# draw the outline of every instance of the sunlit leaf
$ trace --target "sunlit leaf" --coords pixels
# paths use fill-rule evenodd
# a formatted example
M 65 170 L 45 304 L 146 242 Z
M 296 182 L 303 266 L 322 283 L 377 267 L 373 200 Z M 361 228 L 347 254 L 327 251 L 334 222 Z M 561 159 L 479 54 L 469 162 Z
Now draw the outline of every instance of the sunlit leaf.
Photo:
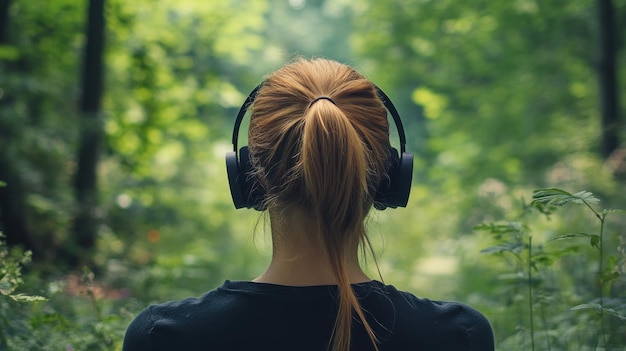
M 424 114 L 427 118 L 431 119 L 435 119 L 440 117 L 442 113 L 445 109 L 447 102 L 445 96 L 436 93 L 424 87 L 421 87 L 414 90 L 412 94 L 412 100 L 417 104 L 423 106 L 424 110 Z
M 29 295 L 23 294 L 18 294 L 16 295 L 9 295 L 10 298 L 17 302 L 29 302 L 27 303 L 34 302 L 40 302 L 47 301 L 47 298 L 40 296 Z
M 0 282 L 0 295 L 5 295 L 10 296 L 10 294 L 14 291 L 16 286 L 9 281 L 9 279 L 1 279 Z
M 17 47 L 6 45 L 0 45 L 0 60 L 15 61 L 20 57 L 20 53 Z

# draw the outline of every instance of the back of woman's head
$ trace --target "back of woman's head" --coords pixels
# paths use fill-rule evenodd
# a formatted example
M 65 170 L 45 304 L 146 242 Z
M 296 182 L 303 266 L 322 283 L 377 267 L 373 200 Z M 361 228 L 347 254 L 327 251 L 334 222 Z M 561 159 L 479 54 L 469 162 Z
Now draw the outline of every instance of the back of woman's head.
M 386 169 L 389 157 L 389 128 L 386 110 L 378 96 L 374 85 L 351 67 L 327 59 L 300 59 L 283 67 L 269 76 L 259 91 L 253 106 L 248 139 L 251 160 L 255 174 L 266 195 L 265 200 L 267 207 L 281 211 L 295 207 L 311 216 L 318 241 L 326 254 L 335 275 L 340 294 L 338 315 L 331 342 L 334 350 L 348 350 L 350 343 L 352 314 L 357 313 L 375 345 L 375 336 L 365 319 L 350 285 L 344 259 L 356 243 L 365 244 L 367 240 L 364 228 L 364 220 L 373 203 L 377 187 L 386 176 Z
M 295 205 L 311 211 L 334 230 L 343 232 L 356 230 L 371 206 L 376 189 L 385 174 L 389 148 L 387 113 L 372 83 L 352 68 L 334 61 L 323 59 L 304 60 L 300 59 L 276 71 L 266 79 L 254 102 L 249 133 L 249 148 L 256 174 L 265 192 L 267 205 L 282 208 Z M 322 96 L 329 97 L 332 101 L 327 99 L 313 100 Z

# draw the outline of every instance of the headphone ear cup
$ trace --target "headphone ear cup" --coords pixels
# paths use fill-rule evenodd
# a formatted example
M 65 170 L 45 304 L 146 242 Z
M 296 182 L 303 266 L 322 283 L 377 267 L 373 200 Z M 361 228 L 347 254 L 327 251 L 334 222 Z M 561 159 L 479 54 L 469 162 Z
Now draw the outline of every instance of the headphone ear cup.
M 235 208 L 250 208 L 254 207 L 257 210 L 264 210 L 263 197 L 263 193 L 259 184 L 255 181 L 255 177 L 250 174 L 252 170 L 248 147 L 242 147 L 239 152 L 239 159 L 234 151 L 226 152 L 226 163 L 228 179 L 232 198 Z
M 400 157 L 396 148 L 390 148 L 389 161 L 387 169 L 387 177 L 380 182 L 374 201 L 374 207 L 379 210 L 383 210 L 389 207 L 393 208 L 400 207 L 406 207 L 410 193 L 411 187 L 413 164 L 413 155 L 404 151 Z
M 388 162 L 386 172 L 386 177 L 382 179 L 376 190 L 374 201 L 374 207 L 379 210 L 383 210 L 390 206 L 392 202 L 391 196 L 392 192 L 392 188 L 395 176 L 397 173 L 399 164 L 399 160 L 398 151 L 394 148 L 389 148 Z
M 403 152 L 400 159 L 398 172 L 392 184 L 393 204 L 389 207 L 406 207 L 410 195 L 413 171 L 414 158 L 413 153 Z
M 245 199 L 246 197 L 243 193 L 243 183 L 246 179 L 242 179 L 241 175 L 246 173 L 241 173 L 239 165 L 239 161 L 236 152 L 231 151 L 226 153 L 226 165 L 227 173 L 231 195 L 234 204 L 236 209 L 247 207 Z
M 262 211 L 266 209 L 266 205 L 264 201 L 264 192 L 262 187 L 257 180 L 257 176 L 252 173 L 253 167 L 250 158 L 249 150 L 247 146 L 240 148 L 239 157 L 240 155 L 239 164 L 239 170 L 241 175 L 240 177 L 242 193 L 245 203 L 245 208 L 254 208 L 255 210 Z

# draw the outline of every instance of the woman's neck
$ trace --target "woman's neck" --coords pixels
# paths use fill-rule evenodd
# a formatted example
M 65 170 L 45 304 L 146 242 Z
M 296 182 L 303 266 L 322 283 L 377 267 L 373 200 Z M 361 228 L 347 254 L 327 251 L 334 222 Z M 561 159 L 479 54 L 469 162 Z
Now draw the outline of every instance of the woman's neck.
M 292 255 L 273 255 L 271 262 L 265 271 L 252 281 L 259 282 L 291 286 L 335 285 L 337 282 L 335 275 L 324 257 L 321 253 L 307 253 L 299 252 Z M 359 283 L 372 280 L 363 272 L 358 263 L 346 262 L 345 266 L 350 283 Z
M 273 249 L 272 259 L 266 271 L 252 281 L 292 286 L 334 285 L 338 282 L 326 253 L 311 228 L 315 228 L 310 219 L 302 215 L 302 212 L 289 211 L 289 213 L 270 210 L 270 218 L 272 231 Z M 358 258 L 358 245 L 354 244 L 349 247 L 348 253 L 342 261 L 350 283 L 357 283 L 366 282 L 371 280 L 361 269 Z

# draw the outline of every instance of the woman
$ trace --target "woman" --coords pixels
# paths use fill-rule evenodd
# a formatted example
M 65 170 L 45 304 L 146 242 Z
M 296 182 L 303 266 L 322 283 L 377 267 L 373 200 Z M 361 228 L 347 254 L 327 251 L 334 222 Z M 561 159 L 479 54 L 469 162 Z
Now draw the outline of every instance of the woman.
M 249 182 L 247 189 L 255 209 L 268 209 L 273 243 L 272 259 L 265 272 L 252 281 L 227 281 L 220 287 L 200 297 L 152 306 L 142 312 L 129 326 L 124 342 L 124 351 L 151 350 L 417 350 L 430 351 L 493 350 L 493 335 L 489 323 L 481 313 L 462 304 L 421 299 L 369 278 L 359 266 L 358 250 L 370 247 L 363 222 L 372 207 L 383 208 L 388 205 L 384 195 L 396 176 L 390 174 L 399 161 L 390 146 L 387 112 L 374 85 L 349 66 L 325 59 L 300 59 L 271 74 L 257 92 L 252 108 L 247 150 L 241 152 L 242 164 L 250 163 L 250 170 L 238 178 Z

